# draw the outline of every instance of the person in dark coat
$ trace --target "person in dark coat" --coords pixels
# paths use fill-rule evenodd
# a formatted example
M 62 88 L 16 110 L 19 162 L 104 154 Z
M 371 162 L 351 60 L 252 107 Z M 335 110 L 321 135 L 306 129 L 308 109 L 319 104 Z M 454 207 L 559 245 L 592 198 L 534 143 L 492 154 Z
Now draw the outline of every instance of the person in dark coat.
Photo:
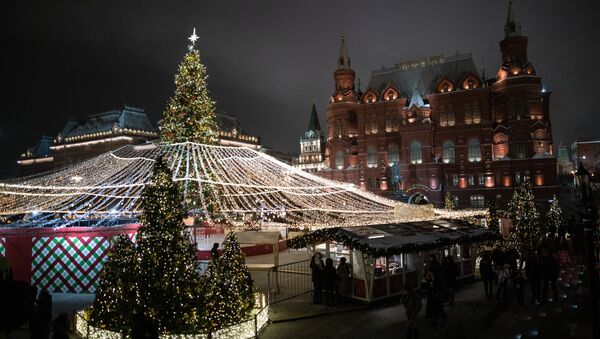
M 457 266 L 452 256 L 446 256 L 443 260 L 441 269 L 442 271 L 443 279 L 447 294 L 449 306 L 453 306 L 456 286 L 456 282 L 459 271 Z
M 499 267 L 497 266 L 503 267 L 506 262 L 506 256 L 504 251 L 499 247 L 495 247 L 491 254 L 491 259 L 493 263 L 494 267 Z
M 434 273 L 432 284 L 429 290 L 426 307 L 426 317 L 432 319 L 432 326 L 436 326 L 439 318 L 446 320 L 446 315 L 444 310 L 443 299 L 443 283 L 440 275 L 435 275 Z
M 213 260 L 217 260 L 219 257 L 218 246 L 219 248 L 219 243 L 215 242 L 212 247 L 211 250 L 210 255 L 211 253 L 211 259 Z
M 316 252 L 313 256 L 311 260 L 310 266 L 312 275 L 313 289 L 314 287 L 313 298 L 313 304 L 321 304 L 321 298 L 323 286 L 324 272 L 325 266 L 323 262 L 321 253 Z
M 50 327 L 52 320 L 52 296 L 45 290 L 43 290 L 38 297 L 35 312 L 32 321 L 30 325 L 30 333 L 32 338 L 41 338 L 48 339 L 50 332 Z
M 52 339 L 69 339 L 69 322 L 68 315 L 65 313 L 60 313 L 58 317 L 53 321 L 53 332 Z
M 335 292 L 337 285 L 337 280 L 338 278 L 335 267 L 333 265 L 333 261 L 331 258 L 327 258 L 325 262 L 325 267 L 323 273 L 323 286 L 325 297 L 325 301 L 327 306 L 334 306 Z
M 406 309 L 407 321 L 406 328 L 407 326 L 407 332 L 406 339 L 418 339 L 418 335 L 417 326 L 416 320 L 422 308 L 422 303 L 420 291 L 416 288 L 411 288 L 413 289 L 409 289 L 402 299 L 402 303 Z
M 523 305 L 525 281 L 522 275 L 522 273 L 520 269 L 519 269 L 515 271 L 513 281 L 517 301 L 517 305 L 521 306 Z
M 549 247 L 543 247 L 542 251 L 542 302 L 543 304 L 547 302 L 548 292 L 548 285 L 551 285 L 552 290 L 553 294 L 553 300 L 557 300 L 558 296 L 557 285 L 557 281 L 560 269 L 558 261 L 554 255 L 550 251 Z
M 493 282 L 495 278 L 495 275 L 491 259 L 490 260 L 490 255 L 486 253 L 482 258 L 479 264 L 480 270 L 481 279 L 484 284 L 484 288 L 487 300 L 493 298 Z
M 351 265 L 346 262 L 346 258 L 342 257 L 336 269 L 336 273 L 338 278 L 338 285 L 337 290 L 338 302 L 341 303 L 345 302 L 346 299 L 350 292 L 350 288 L 352 275 Z
M 531 254 L 527 259 L 525 263 L 525 270 L 526 276 L 530 286 L 531 292 L 531 303 L 536 304 L 540 302 L 541 296 L 541 281 L 542 277 L 541 272 L 541 265 L 538 254 Z

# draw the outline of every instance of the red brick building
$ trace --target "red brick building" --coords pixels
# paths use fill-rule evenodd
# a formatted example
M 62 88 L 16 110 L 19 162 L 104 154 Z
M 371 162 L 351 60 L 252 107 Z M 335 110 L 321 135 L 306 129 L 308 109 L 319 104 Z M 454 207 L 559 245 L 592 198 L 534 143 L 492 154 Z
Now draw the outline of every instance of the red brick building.
M 392 67 L 373 71 L 368 87 L 364 93 L 355 84 L 355 77 L 343 36 L 337 68 L 334 73 L 335 89 L 327 109 L 328 128 L 326 154 L 329 167 L 319 172 L 321 176 L 356 184 L 363 189 L 415 203 L 428 202 L 441 206 L 446 191 L 455 196 L 459 207 L 484 207 L 485 201 L 499 196 L 501 204 L 510 200 L 513 189 L 526 177 L 530 177 L 540 200 L 550 198 L 556 189 L 556 157 L 552 153 L 552 138 L 549 111 L 550 92 L 543 89 L 542 83 L 527 55 L 527 37 L 522 35 L 520 24 L 516 21 L 511 2 L 509 7 L 504 40 L 500 41 L 501 62 L 495 77 L 490 79 L 479 73 L 470 54 L 459 54 L 449 57 L 437 56 L 399 63 Z

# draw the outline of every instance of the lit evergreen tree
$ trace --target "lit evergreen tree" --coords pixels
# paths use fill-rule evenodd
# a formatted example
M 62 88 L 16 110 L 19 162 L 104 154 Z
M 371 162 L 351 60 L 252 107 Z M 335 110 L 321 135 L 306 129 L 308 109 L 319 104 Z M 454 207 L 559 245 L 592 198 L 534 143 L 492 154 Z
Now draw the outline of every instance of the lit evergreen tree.
M 525 180 L 521 186 L 514 191 L 512 198 L 509 204 L 509 211 L 513 224 L 513 228 L 509 234 L 508 247 L 516 250 L 522 255 L 526 256 L 535 251 L 537 243 L 541 239 L 540 224 L 540 216 L 535 202 L 535 198 L 531 184 L 529 180 Z
M 184 58 L 175 77 L 175 91 L 168 103 L 159 126 L 162 142 L 173 143 L 191 142 L 208 145 L 216 145 L 218 141 L 218 128 L 215 116 L 215 103 L 211 98 L 208 91 L 206 81 L 207 77 L 206 68 L 201 62 L 199 51 L 194 47 L 195 38 L 189 47 L 189 51 Z M 213 184 L 185 181 L 183 190 L 185 195 L 184 206 L 187 211 L 201 211 L 206 220 L 211 220 L 219 214 L 219 197 L 218 188 Z M 214 176 L 210 173 L 200 172 L 203 180 L 214 180 Z M 206 162 L 207 158 L 200 161 Z
M 244 257 L 235 234 L 232 232 L 227 235 L 223 244 L 223 251 L 220 258 L 210 263 L 205 276 L 205 314 L 203 315 L 204 321 L 207 330 L 213 331 L 231 324 L 236 323 L 248 316 L 254 305 L 254 299 L 252 281 L 250 274 L 246 266 Z
M 552 202 L 548 211 L 546 215 L 547 221 L 547 233 L 551 236 L 555 237 L 559 236 L 563 236 L 565 234 L 564 225 L 564 221 L 561 208 L 557 197 L 554 194 Z
M 446 193 L 444 196 L 444 208 L 448 210 L 452 210 L 456 209 L 456 206 L 454 197 L 450 192 L 446 192 Z
M 135 249 L 133 244 L 129 238 L 125 235 L 120 235 L 113 238 L 113 244 L 109 252 L 108 257 L 100 274 L 100 284 L 96 291 L 91 313 L 91 321 L 93 325 L 102 328 L 126 333 L 130 330 L 133 317 L 133 306 L 135 303 L 135 292 L 134 288 L 136 279 L 135 272 Z
M 498 212 L 498 205 L 497 198 L 491 198 L 487 204 L 488 210 L 488 212 L 486 216 L 487 227 L 492 230 L 499 231 L 500 221 L 499 223 L 500 216 Z
M 138 310 L 155 323 L 160 333 L 187 333 L 197 328 L 199 320 L 199 309 L 202 305 L 200 277 L 198 273 L 194 247 L 190 240 L 190 236 L 182 222 L 182 205 L 180 188 L 172 179 L 172 174 L 163 159 L 159 158 L 155 163 L 152 180 L 152 184 L 146 186 L 142 194 L 142 206 L 141 224 L 139 231 L 136 274 L 138 278 L 136 287 Z
M 200 61 L 200 53 L 192 44 L 179 67 L 175 80 L 175 94 L 170 99 L 164 112 L 159 128 L 162 141 L 169 143 L 191 142 L 213 145 L 218 143 L 218 129 L 214 112 L 216 103 L 210 98 L 206 81 L 207 77 L 206 68 Z

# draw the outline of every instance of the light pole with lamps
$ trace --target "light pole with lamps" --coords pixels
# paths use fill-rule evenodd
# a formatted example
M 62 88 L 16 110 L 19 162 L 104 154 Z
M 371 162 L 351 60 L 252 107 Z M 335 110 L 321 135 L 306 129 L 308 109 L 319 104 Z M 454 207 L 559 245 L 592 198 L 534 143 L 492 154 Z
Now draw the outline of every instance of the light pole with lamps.
M 600 339 L 600 328 L 599 307 L 598 303 L 599 299 L 599 290 L 600 286 L 598 272 L 596 268 L 597 259 L 596 254 L 596 246 L 595 242 L 596 234 L 596 218 L 597 212 L 591 209 L 598 208 L 596 204 L 595 197 L 594 186 L 590 184 L 590 174 L 580 162 L 576 174 L 577 183 L 582 193 L 581 199 L 584 209 L 583 218 L 585 249 L 587 268 L 589 279 L 591 324 L 592 326 L 592 335 L 594 339 Z

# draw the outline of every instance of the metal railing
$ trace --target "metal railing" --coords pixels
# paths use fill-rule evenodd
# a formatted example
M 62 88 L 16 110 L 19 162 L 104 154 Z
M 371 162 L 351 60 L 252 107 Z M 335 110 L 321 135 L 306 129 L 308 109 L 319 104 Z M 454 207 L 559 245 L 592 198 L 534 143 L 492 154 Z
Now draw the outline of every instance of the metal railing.
M 309 293 L 313 291 L 312 279 L 310 265 L 310 259 L 300 261 L 276 266 L 269 269 L 268 274 L 268 286 L 269 304 L 280 302 L 288 299 Z

